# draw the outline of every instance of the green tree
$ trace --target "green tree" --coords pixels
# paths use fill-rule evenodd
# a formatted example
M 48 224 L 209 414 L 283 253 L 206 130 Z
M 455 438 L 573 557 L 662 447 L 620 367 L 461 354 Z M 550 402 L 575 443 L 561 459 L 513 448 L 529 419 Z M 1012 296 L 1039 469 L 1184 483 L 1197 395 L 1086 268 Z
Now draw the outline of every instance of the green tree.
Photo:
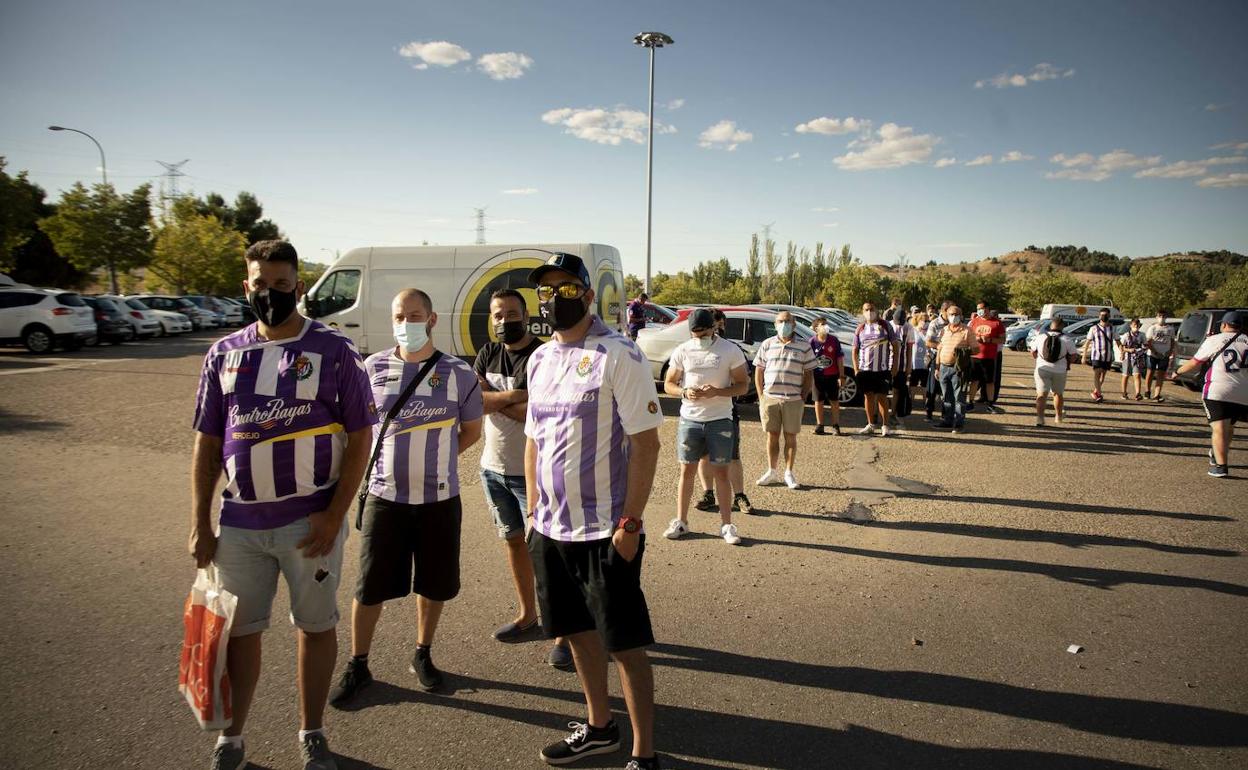
M 631 274 L 627 274 L 624 280 L 625 294 L 630 300 L 635 297 L 643 291 L 644 287 L 642 279 L 635 275 Z
M 653 301 L 659 304 L 672 305 L 703 303 L 718 301 L 712 298 L 711 293 L 705 286 L 701 285 L 688 274 L 683 271 L 669 277 L 664 281 L 661 290 L 657 290 L 653 296 Z
M 883 294 L 880 277 L 873 269 L 864 265 L 852 262 L 836 269 L 826 284 L 819 304 L 830 305 L 844 309 L 853 314 L 857 314 L 864 302 L 870 301 L 878 305 L 882 302 Z
M 1164 259 L 1135 266 L 1129 277 L 1115 281 L 1110 288 L 1110 296 L 1116 306 L 1128 315 L 1151 314 L 1160 308 L 1178 312 L 1200 302 L 1206 295 L 1199 269 L 1187 262 L 1171 259 Z
M 747 303 L 751 304 L 759 302 L 762 279 L 759 246 L 759 240 L 757 234 L 752 235 L 750 250 L 748 254 L 744 279 L 749 289 Z
M 155 278 L 153 282 L 164 286 L 179 294 L 191 291 L 210 294 L 235 293 L 246 274 L 244 263 L 246 240 L 242 234 L 226 226 L 214 216 L 201 214 L 192 199 L 182 199 L 175 202 L 170 220 L 158 231 L 153 258 L 148 267 L 149 274 Z
M 151 232 L 150 185 L 144 184 L 124 196 L 118 195 L 112 185 L 96 184 L 90 191 L 80 183 L 76 183 L 63 194 L 54 214 L 39 221 L 39 227 L 48 234 L 57 251 L 68 259 L 78 270 L 89 271 L 104 268 L 108 272 L 111 290 L 115 293 L 119 291 L 117 272 L 145 266 L 151 258 L 153 241 Z
M 317 262 L 312 262 L 300 260 L 298 275 L 299 280 L 303 282 L 306 289 L 311 289 L 314 284 L 325 272 L 328 268 L 328 265 Z
M 764 278 L 762 288 L 760 292 L 760 299 L 765 302 L 770 303 L 778 302 L 779 290 L 779 269 L 781 257 L 775 248 L 776 244 L 774 240 L 769 239 L 764 242 Z
M 15 266 L 14 251 L 28 242 L 37 231 L 37 223 L 44 196 L 43 190 L 29 181 L 27 171 L 22 171 L 15 177 L 11 177 L 5 170 L 7 164 L 4 156 L 0 156 L 0 270 L 11 272 Z
M 1233 270 L 1222 285 L 1218 289 L 1216 295 L 1218 304 L 1227 307 L 1238 307 L 1243 308 L 1248 307 L 1248 265 L 1244 265 Z
M 1033 317 L 1038 316 L 1044 304 L 1052 303 L 1075 304 L 1091 301 L 1089 287 L 1068 273 L 1050 270 L 1040 273 L 1033 273 L 1015 278 L 1009 285 L 1009 307 L 1015 311 Z
M 226 226 L 243 234 L 248 245 L 263 240 L 280 239 L 284 237 L 278 227 L 272 220 L 263 218 L 263 208 L 254 194 L 241 190 L 236 196 L 233 206 L 229 205 L 219 193 L 211 192 L 201 198 L 190 198 L 197 212 L 201 215 L 213 216 Z

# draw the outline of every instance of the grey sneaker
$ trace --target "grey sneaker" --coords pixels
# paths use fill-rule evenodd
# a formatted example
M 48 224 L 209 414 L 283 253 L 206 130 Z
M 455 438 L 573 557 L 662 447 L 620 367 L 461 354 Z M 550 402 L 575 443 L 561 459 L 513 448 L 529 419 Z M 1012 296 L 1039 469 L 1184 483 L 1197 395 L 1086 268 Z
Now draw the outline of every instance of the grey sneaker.
M 301 743 L 301 752 L 304 763 L 304 770 L 338 770 L 338 766 L 328 747 L 327 739 L 320 733 L 314 733 L 307 736 Z
M 238 770 L 246 765 L 245 746 L 236 747 L 231 743 L 215 746 L 211 759 L 210 770 Z

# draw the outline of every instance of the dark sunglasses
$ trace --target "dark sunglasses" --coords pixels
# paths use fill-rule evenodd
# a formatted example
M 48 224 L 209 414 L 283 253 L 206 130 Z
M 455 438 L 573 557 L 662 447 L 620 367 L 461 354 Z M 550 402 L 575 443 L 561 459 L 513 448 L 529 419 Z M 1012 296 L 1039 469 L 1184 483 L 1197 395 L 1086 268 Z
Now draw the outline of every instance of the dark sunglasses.
M 539 285 L 536 290 L 537 298 L 541 301 L 547 301 L 557 294 L 560 298 L 567 299 L 576 299 L 582 297 L 588 289 L 584 286 L 578 283 L 572 282 L 564 282 L 555 286 L 547 285 Z

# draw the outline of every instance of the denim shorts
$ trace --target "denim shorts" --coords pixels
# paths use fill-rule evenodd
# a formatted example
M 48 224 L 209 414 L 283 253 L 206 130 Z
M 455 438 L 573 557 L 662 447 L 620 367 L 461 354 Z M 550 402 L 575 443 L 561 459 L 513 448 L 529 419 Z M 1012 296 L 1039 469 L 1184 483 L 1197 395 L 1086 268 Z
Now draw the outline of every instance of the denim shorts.
M 734 426 L 731 418 L 727 418 L 705 422 L 697 422 L 680 418 L 677 429 L 677 449 L 678 459 L 682 464 L 697 463 L 704 455 L 712 465 L 727 465 L 733 458 L 734 436 Z
M 523 475 L 505 475 L 483 468 L 480 473 L 485 497 L 500 538 L 509 539 L 523 535 L 525 530 L 525 517 L 527 505 L 525 479 Z
M 239 598 L 230 636 L 239 637 L 259 632 L 268 628 L 279 575 L 283 576 L 289 589 L 291 622 L 305 632 L 316 633 L 334 629 L 340 619 L 335 598 L 341 573 L 344 544 L 349 530 L 345 518 L 336 543 L 330 554 L 319 558 L 306 558 L 296 546 L 310 531 L 309 519 L 303 518 L 282 527 L 260 530 L 221 526 L 214 561 L 224 588 Z M 315 579 L 321 570 L 322 580 Z

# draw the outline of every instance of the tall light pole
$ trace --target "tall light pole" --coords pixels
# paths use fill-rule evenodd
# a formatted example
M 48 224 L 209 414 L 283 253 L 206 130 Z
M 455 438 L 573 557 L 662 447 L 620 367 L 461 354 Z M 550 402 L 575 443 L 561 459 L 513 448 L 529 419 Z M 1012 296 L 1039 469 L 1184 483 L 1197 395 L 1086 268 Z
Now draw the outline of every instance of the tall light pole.
M 101 160 L 101 170 L 104 185 L 108 185 L 105 156 L 102 147 L 98 141 L 88 133 L 82 130 L 54 125 L 47 127 L 52 131 L 68 131 L 80 134 L 90 139 L 96 146 L 99 152 Z M 114 296 L 119 294 L 119 286 L 114 262 L 111 255 L 107 257 L 107 263 L 109 272 L 111 292 Z
M 655 50 L 674 43 L 672 38 L 662 32 L 644 32 L 635 36 L 634 44 L 650 49 L 649 90 L 649 109 L 647 146 L 648 154 L 646 176 L 647 199 L 646 210 L 646 265 L 644 283 L 644 291 L 649 295 L 651 287 L 651 252 L 652 230 L 652 192 L 653 132 Z

